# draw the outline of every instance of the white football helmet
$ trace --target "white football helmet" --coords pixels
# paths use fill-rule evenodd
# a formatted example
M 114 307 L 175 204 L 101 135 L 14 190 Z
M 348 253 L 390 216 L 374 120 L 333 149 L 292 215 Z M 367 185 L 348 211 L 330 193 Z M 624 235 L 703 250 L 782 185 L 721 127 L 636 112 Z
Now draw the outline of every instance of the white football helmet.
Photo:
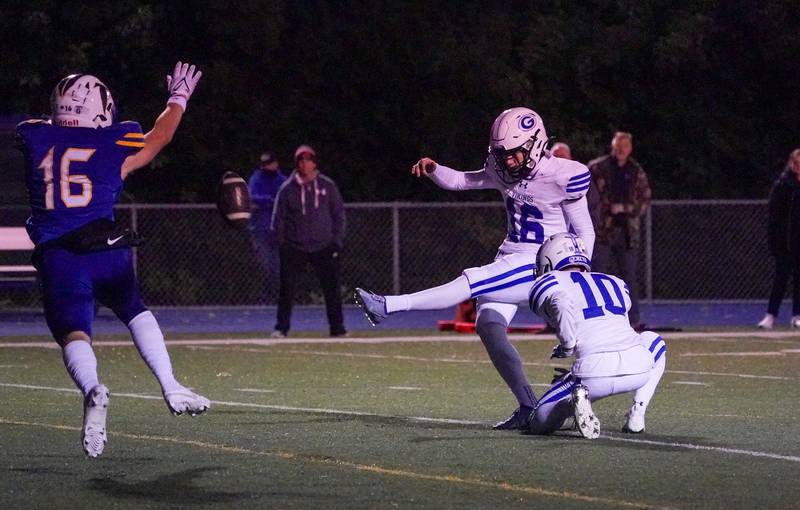
M 561 270 L 570 266 L 575 266 L 583 268 L 587 271 L 591 271 L 591 262 L 583 240 L 576 235 L 564 232 L 555 234 L 549 237 L 542 245 L 537 253 L 536 268 L 536 275 L 539 276 L 555 270 Z
M 97 78 L 91 75 L 73 74 L 62 79 L 53 90 L 51 96 L 51 107 L 53 123 L 57 126 L 95 128 L 106 127 L 112 124 L 115 110 L 114 102 L 109 89 Z
M 502 180 L 508 185 L 533 176 L 533 171 L 544 153 L 548 140 L 542 119 L 537 113 L 530 109 L 522 107 L 515 107 L 504 111 L 496 118 L 491 129 L 489 152 L 496 164 L 495 168 Z

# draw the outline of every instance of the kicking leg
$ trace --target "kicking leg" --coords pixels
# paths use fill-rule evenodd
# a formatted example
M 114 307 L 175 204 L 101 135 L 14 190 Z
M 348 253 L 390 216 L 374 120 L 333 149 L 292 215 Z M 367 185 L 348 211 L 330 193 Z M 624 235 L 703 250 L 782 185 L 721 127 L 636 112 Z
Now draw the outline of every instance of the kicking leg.
M 476 329 L 487 352 L 494 366 L 518 401 L 519 407 L 509 418 L 495 425 L 494 429 L 507 430 L 517 430 L 526 428 L 528 417 L 537 403 L 523 366 L 522 360 L 517 350 L 510 342 L 507 335 L 507 326 L 517 310 L 517 305 L 502 303 L 490 303 L 480 302 L 478 306 L 478 314 L 476 322 Z
M 407 294 L 396 296 L 386 296 L 386 309 L 388 313 L 393 313 L 398 311 L 421 310 L 432 310 L 446 308 L 453 306 L 471 297 L 469 284 L 465 276 L 462 275 L 450 282 L 443 285 L 411 294 Z
M 451 307 L 471 297 L 469 282 L 463 274 L 447 284 L 410 294 L 382 296 L 361 288 L 355 288 L 354 300 L 362 310 L 371 324 L 376 325 L 392 313 L 414 310 L 436 310 Z
M 527 293 L 534 278 L 533 270 L 534 266 L 528 254 L 508 254 L 500 257 L 489 265 L 466 269 L 461 276 L 446 284 L 414 293 L 392 296 L 382 296 L 357 287 L 354 298 L 356 302 L 362 309 L 370 322 L 375 325 L 391 313 L 414 310 L 433 310 L 451 307 L 473 297 L 484 296 L 504 303 L 517 303 L 526 302 L 528 298 Z

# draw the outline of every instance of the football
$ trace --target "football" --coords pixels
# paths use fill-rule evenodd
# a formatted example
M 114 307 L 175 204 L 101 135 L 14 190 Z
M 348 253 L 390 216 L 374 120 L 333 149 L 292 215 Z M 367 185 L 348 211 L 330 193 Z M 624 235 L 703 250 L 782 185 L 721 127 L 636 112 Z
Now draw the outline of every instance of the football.
M 229 171 L 223 175 L 219 186 L 218 209 L 222 216 L 228 224 L 239 230 L 246 230 L 251 216 L 251 206 L 248 186 L 245 180 L 240 176 L 234 172 Z

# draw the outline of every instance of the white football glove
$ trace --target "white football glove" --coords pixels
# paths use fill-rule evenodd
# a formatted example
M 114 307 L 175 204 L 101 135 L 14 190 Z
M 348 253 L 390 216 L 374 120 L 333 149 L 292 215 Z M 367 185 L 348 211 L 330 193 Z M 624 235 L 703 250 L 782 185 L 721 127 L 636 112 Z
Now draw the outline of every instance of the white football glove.
M 181 63 L 179 60 L 176 64 L 172 74 L 166 77 L 168 90 L 170 95 L 167 104 L 173 103 L 180 105 L 185 112 L 187 103 L 202 75 L 202 72 L 196 69 L 195 65 L 191 65 L 187 63 Z

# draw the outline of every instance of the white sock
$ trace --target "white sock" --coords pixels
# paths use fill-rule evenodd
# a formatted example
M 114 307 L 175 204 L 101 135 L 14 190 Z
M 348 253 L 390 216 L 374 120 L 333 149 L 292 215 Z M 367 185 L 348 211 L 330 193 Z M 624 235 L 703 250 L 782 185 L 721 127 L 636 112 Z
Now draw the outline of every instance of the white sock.
M 447 308 L 453 306 L 470 298 L 471 294 L 468 280 L 462 275 L 449 283 L 436 287 L 411 294 L 407 294 L 396 296 L 385 296 L 386 300 L 386 308 L 388 313 L 413 310 L 433 310 Z
M 163 334 L 153 314 L 149 311 L 145 311 L 133 318 L 128 325 L 134 343 L 142 358 L 158 380 L 163 392 L 169 391 L 180 387 L 173 374 L 171 362 L 165 344 Z
M 85 397 L 95 386 L 99 385 L 99 381 L 97 371 L 97 361 L 92 347 L 89 342 L 82 340 L 75 340 L 66 344 L 63 349 L 63 358 L 65 366 L 69 374 L 76 385 L 82 392 Z
M 665 352 L 659 359 L 651 370 L 649 379 L 647 383 L 636 391 L 634 395 L 634 403 L 644 411 L 653 397 L 659 382 L 665 370 L 666 356 Z

